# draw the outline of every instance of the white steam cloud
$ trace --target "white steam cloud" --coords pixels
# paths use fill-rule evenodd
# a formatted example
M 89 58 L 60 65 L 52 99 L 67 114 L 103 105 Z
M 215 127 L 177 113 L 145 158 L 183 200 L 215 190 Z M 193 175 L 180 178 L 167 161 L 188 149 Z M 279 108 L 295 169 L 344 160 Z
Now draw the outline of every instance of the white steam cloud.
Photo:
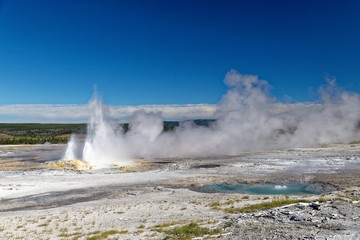
M 108 109 L 103 105 L 99 98 L 95 95 L 93 99 L 90 103 L 91 115 L 90 121 L 88 124 L 87 135 L 83 150 L 83 159 L 92 165 L 101 166 L 101 167 L 110 165 L 114 163 L 120 162 L 123 164 L 129 165 L 129 162 L 125 146 L 124 140 L 120 135 L 119 137 L 116 131 L 118 125 L 113 123 L 107 118 L 107 114 Z
M 84 159 L 95 165 L 99 165 L 103 162 L 118 162 L 128 164 L 123 159 L 135 158 L 166 157 L 190 157 L 238 154 L 245 151 L 250 151 L 310 146 L 317 144 L 344 142 L 360 139 L 360 94 L 340 91 L 333 80 L 320 89 L 320 99 L 318 104 L 303 104 L 285 105 L 277 102 L 268 94 L 269 84 L 253 75 L 243 75 L 233 70 L 226 74 L 225 80 L 228 90 L 217 107 L 215 113 L 216 121 L 212 122 L 209 127 L 198 126 L 191 122 L 184 122 L 172 132 L 162 132 L 163 126 L 162 113 L 153 111 L 136 111 L 129 119 L 129 131 L 124 133 L 109 123 L 108 115 L 97 98 L 90 104 L 95 109 L 101 109 L 93 112 L 90 124 L 87 141 L 84 150 Z M 104 157 L 104 153 L 112 155 Z

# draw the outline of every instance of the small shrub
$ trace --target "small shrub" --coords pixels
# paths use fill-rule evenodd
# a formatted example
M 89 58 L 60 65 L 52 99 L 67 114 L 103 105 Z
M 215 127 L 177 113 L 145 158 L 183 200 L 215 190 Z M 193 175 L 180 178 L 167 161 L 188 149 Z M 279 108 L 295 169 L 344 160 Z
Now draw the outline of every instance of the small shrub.
M 45 223 L 38 225 L 38 227 L 45 227 L 49 225 L 48 223 Z
M 213 209 L 215 210 L 219 210 L 220 209 L 220 205 L 221 205 L 219 201 L 214 201 L 216 202 L 211 202 L 209 206 Z
M 320 197 L 320 198 L 316 200 L 320 203 L 323 203 L 328 201 L 329 200 L 324 197 Z
M 229 200 L 224 203 L 224 204 L 228 205 L 232 205 L 236 202 L 233 200 Z
M 232 221 L 229 221 L 225 222 L 223 229 L 224 228 L 225 229 L 232 226 L 233 224 L 233 222 Z

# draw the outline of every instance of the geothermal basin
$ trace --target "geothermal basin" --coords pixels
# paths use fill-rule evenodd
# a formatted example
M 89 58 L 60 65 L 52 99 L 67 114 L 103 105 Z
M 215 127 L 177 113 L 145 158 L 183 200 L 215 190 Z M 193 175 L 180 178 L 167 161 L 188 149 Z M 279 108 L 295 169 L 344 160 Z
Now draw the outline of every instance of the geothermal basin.
M 110 231 L 115 231 L 113 237 L 119 239 L 161 239 L 167 237 L 176 237 L 167 230 L 194 222 L 205 228 L 217 228 L 219 232 L 214 239 L 261 239 L 265 234 L 280 239 L 293 239 L 299 237 L 322 237 L 335 236 L 334 239 L 355 239 L 359 226 L 360 207 L 359 203 L 360 191 L 360 144 L 336 144 L 319 147 L 301 148 L 245 153 L 239 155 L 197 158 L 150 158 L 141 160 L 147 162 L 146 167 L 134 168 L 130 171 L 97 170 L 91 169 L 79 170 L 68 168 L 51 168 L 48 163 L 57 161 L 65 151 L 66 145 L 0 146 L 0 202 L 0 235 L 2 239 L 29 238 L 69 239 L 69 235 L 83 239 Z M 245 214 L 234 211 L 244 207 L 265 202 L 280 200 L 304 201 L 305 202 L 274 210 L 265 210 L 258 212 Z M 326 191 L 318 194 L 314 192 L 291 195 L 292 185 L 289 183 L 301 183 L 292 187 L 309 186 L 322 186 Z M 200 192 L 191 189 L 200 189 L 207 186 L 218 186 L 222 183 L 221 190 Z M 244 186 L 239 192 L 222 191 L 225 186 Z M 263 186 L 272 192 L 252 190 L 249 186 Z M 312 209 L 307 202 L 316 202 L 320 203 L 320 210 Z M 153 231 L 156 225 L 169 226 L 160 231 Z
M 248 89 L 247 78 L 232 74 L 229 94 L 225 96 L 219 110 L 218 120 L 210 122 L 208 126 L 196 126 L 187 122 L 170 132 L 163 131 L 163 120 L 160 113 L 135 112 L 130 120 L 128 132 L 109 119 L 108 110 L 96 96 L 90 103 L 91 115 L 86 136 L 80 142 L 74 134 L 67 145 L 32 145 L 0 146 L 0 239 L 147 239 L 287 239 L 358 239 L 360 235 L 360 144 L 355 141 L 351 144 L 324 144 L 324 139 L 332 138 L 332 142 L 347 142 L 358 137 L 360 126 L 352 108 L 331 104 L 304 106 L 308 114 L 290 114 L 288 118 L 264 97 L 258 98 L 259 92 Z M 346 106 L 350 98 L 356 98 L 356 107 L 359 100 L 357 96 L 344 96 Z M 249 98 L 250 103 L 239 95 L 244 92 Z M 192 191 L 206 188 L 206 191 Z M 350 129 L 350 134 L 343 134 Z M 244 82 L 240 87 L 236 84 Z M 256 114 L 252 114 L 255 106 Z M 309 146 L 300 148 L 294 146 Z

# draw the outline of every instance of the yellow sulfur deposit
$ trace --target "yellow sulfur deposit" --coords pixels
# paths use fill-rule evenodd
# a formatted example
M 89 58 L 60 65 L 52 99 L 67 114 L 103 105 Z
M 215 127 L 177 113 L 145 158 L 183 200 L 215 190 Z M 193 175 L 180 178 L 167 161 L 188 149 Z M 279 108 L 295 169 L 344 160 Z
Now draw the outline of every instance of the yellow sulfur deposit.
M 82 170 L 89 170 L 93 168 L 93 167 L 88 164 L 84 161 L 80 160 L 57 160 L 59 161 L 50 162 L 46 162 L 46 166 L 49 168 L 63 169 Z

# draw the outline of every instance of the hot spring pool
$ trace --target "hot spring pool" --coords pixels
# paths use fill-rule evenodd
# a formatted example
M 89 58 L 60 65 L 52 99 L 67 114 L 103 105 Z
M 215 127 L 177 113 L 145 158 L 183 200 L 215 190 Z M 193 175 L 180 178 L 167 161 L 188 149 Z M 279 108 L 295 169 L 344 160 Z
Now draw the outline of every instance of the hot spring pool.
M 202 191 L 211 192 L 216 193 L 214 192 L 223 193 L 244 193 L 262 195 L 301 195 L 318 194 L 324 192 L 324 190 L 321 186 L 314 184 L 290 183 L 288 184 L 238 184 L 236 185 L 224 184 L 209 185 L 201 187 Z

